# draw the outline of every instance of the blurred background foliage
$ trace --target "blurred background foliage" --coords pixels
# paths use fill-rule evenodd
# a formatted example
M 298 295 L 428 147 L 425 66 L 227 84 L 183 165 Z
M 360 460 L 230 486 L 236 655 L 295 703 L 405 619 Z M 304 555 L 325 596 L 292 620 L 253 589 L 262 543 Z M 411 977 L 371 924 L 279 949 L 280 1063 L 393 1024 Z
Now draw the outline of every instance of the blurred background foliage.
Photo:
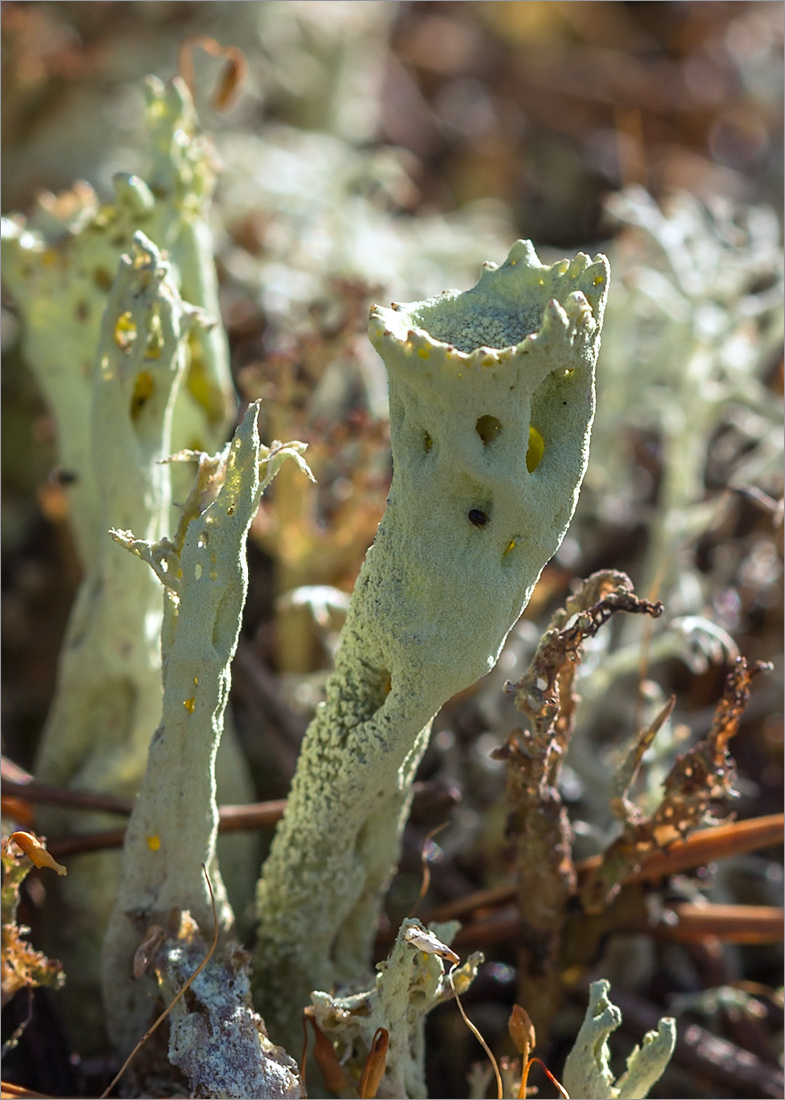
M 232 703 L 261 798 L 284 797 L 303 730 L 319 695 L 355 575 L 383 510 L 390 474 L 384 373 L 364 334 L 371 301 L 410 300 L 473 283 L 482 260 L 501 260 L 516 237 L 530 237 L 546 261 L 580 249 L 610 253 L 614 277 L 598 374 L 598 407 L 590 468 L 573 526 L 491 676 L 443 709 L 422 774 L 461 801 L 448 813 L 432 805 L 410 824 L 404 858 L 389 897 L 393 925 L 416 904 L 421 879 L 420 848 L 434 823 L 451 822 L 428 847 L 431 880 L 426 909 L 493 885 L 506 875 L 504 766 L 489 755 L 521 721 L 502 683 L 521 676 L 552 613 L 576 579 L 600 568 L 624 568 L 641 596 L 663 599 L 666 613 L 656 625 L 615 621 L 587 645 L 573 747 L 560 777 L 580 859 L 603 849 L 614 834 L 609 777 L 630 740 L 675 693 L 677 704 L 646 759 L 639 797 L 650 804 L 676 754 L 705 734 L 734 656 L 774 662 L 775 673 L 760 677 L 732 748 L 740 769 L 734 810 L 740 818 L 773 813 L 782 805 L 782 320 L 783 8 L 779 2 L 300 2 L 101 2 L 2 3 L 2 198 L 4 212 L 46 210 L 50 196 L 85 178 L 108 198 L 114 171 L 144 169 L 141 78 L 192 70 L 197 107 L 223 165 L 213 214 L 222 309 L 240 399 L 264 398 L 264 438 L 307 440 L 316 488 L 281 474 L 254 524 L 249 595 Z M 13 302 L 3 297 L 3 752 L 29 768 L 52 693 L 57 655 L 78 574 L 50 417 L 25 370 Z M 776 1096 L 782 1014 L 780 948 L 713 936 L 687 943 L 630 931 L 609 936 L 589 975 L 610 977 L 635 1035 L 645 1014 L 673 1012 L 725 1046 L 677 1058 L 653 1096 Z M 778 905 L 783 877 L 775 850 L 726 860 L 695 877 L 672 880 L 655 897 Z M 517 947 L 501 942 L 485 948 L 491 961 L 468 998 L 474 1018 L 500 1054 L 512 1054 L 505 1025 L 516 987 Z M 453 1009 L 443 1008 L 431 1021 L 431 1095 L 465 1096 L 467 1070 L 478 1054 Z M 213 102 L 225 62 L 200 48 L 198 35 L 243 50 L 246 68 L 229 106 Z M 560 1039 L 574 1037 L 588 977 L 584 974 L 554 1025 L 549 1058 L 558 1070 Z

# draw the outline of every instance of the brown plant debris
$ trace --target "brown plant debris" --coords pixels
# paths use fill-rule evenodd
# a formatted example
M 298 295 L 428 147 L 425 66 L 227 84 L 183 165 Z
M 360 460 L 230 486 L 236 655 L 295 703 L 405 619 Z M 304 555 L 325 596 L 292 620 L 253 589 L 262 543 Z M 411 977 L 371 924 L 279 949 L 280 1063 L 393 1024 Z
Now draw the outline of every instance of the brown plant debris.
M 45 985 L 58 988 L 63 983 L 64 977 L 60 963 L 35 950 L 22 938 L 30 931 L 26 926 L 17 924 L 20 886 L 33 866 L 49 866 L 64 875 L 65 869 L 52 859 L 41 840 L 29 833 L 17 832 L 2 841 L 2 888 L 1 897 L 2 919 L 2 948 L 0 966 L 3 1007 L 21 988 Z M 11 840 L 21 848 L 29 858 L 18 859 L 11 849 Z
M 659 617 L 663 606 L 636 597 L 630 579 L 621 572 L 610 570 L 592 574 L 556 613 L 521 681 L 508 686 L 518 707 L 529 718 L 530 729 L 516 730 L 493 755 L 507 764 L 507 797 L 510 808 L 506 833 L 513 854 L 522 931 L 526 945 L 522 951 L 520 1000 L 536 1008 L 536 1028 L 547 1033 L 547 1026 L 561 999 L 560 939 L 568 902 L 576 890 L 576 876 L 571 854 L 572 832 L 558 789 L 559 775 L 573 730 L 577 698 L 572 688 L 584 641 L 593 636 L 617 610 Z
M 641 757 L 673 706 L 672 699 L 650 727 L 642 732 L 619 774 L 619 792 L 613 804 L 614 811 L 623 822 L 623 832 L 606 851 L 599 866 L 595 868 L 583 885 L 581 899 L 584 910 L 590 913 L 601 912 L 616 895 L 625 879 L 638 873 L 649 856 L 684 838 L 701 825 L 718 824 L 711 812 L 717 802 L 735 796 L 735 764 L 726 746 L 738 729 L 740 719 L 749 699 L 751 683 L 754 677 L 772 666 L 764 662 L 756 662 L 751 666 L 740 656 L 727 678 L 723 695 L 717 706 L 710 731 L 704 740 L 678 757 L 664 783 L 662 798 L 654 814 L 649 817 L 629 798 L 629 789 L 634 780 Z

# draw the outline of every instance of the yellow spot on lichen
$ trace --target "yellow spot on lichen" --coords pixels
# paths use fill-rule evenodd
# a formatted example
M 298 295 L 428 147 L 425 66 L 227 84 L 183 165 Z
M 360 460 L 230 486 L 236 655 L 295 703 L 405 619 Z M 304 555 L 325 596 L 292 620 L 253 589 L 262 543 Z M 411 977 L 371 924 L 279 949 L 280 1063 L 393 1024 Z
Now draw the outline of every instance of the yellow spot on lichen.
M 516 545 L 516 540 L 512 538 L 503 552 L 503 556 L 505 556 L 509 553 L 514 549 Z
M 426 348 L 420 348 L 417 353 L 419 358 L 426 360 L 430 357 L 430 351 Z
M 115 325 L 114 332 L 114 338 L 115 342 L 120 349 L 124 351 L 129 351 L 137 336 L 137 329 L 130 312 L 126 311 L 120 315 Z
M 594 277 L 593 284 L 595 286 L 601 285 L 604 281 L 604 274 L 599 274 Z
M 155 835 L 148 835 L 146 839 L 148 846 L 151 851 L 158 851 L 161 846 L 161 842 L 160 838 L 157 834 Z
M 530 473 L 537 469 L 543 457 L 545 444 L 543 438 L 537 429 L 530 425 L 529 436 L 529 442 L 526 459 L 527 469 Z
M 186 700 L 185 700 L 183 705 L 191 715 L 195 709 L 195 697 L 192 697 Z

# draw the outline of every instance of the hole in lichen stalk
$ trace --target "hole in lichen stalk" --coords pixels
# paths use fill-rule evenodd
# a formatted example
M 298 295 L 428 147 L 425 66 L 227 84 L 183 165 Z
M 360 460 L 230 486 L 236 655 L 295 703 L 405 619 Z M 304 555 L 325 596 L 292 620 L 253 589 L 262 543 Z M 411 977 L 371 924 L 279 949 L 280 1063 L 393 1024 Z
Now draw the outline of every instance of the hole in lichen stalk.
M 481 528 L 486 526 L 489 522 L 489 515 L 480 509 L 474 508 L 468 512 L 468 518 L 475 527 Z
M 502 429 L 501 423 L 496 417 L 489 415 L 482 415 L 476 422 L 475 428 L 485 446 L 489 445 L 500 433 Z
M 146 371 L 141 371 L 137 377 L 131 401 L 130 412 L 132 420 L 136 420 L 152 395 L 154 390 L 154 381 L 152 375 Z
M 97 267 L 93 273 L 93 280 L 96 287 L 101 290 L 108 291 L 113 286 L 113 277 L 110 271 L 102 267 Z
M 531 473 L 535 471 L 543 458 L 545 445 L 542 436 L 536 428 L 530 425 L 529 434 L 529 440 L 526 460 L 527 470 Z
M 392 680 L 390 671 L 384 668 L 369 666 L 364 666 L 356 682 L 352 685 L 356 701 L 352 709 L 352 722 L 362 723 L 370 719 L 380 710 L 392 689 Z

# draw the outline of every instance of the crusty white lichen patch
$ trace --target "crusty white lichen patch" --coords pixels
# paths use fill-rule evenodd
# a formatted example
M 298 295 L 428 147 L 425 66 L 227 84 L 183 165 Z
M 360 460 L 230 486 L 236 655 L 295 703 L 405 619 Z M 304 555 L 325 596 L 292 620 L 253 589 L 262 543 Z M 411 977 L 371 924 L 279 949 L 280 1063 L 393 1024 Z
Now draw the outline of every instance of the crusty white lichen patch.
M 249 971 L 250 957 L 237 944 L 228 942 L 208 963 L 191 983 L 186 996 L 177 1001 L 169 1017 L 169 1061 L 187 1076 L 192 1097 L 229 1098 L 260 1097 L 269 1100 L 297 1100 L 304 1095 L 297 1064 L 286 1052 L 269 1041 L 262 1020 L 254 1010 L 251 1001 Z M 152 965 L 165 1001 L 169 1004 L 201 965 L 209 946 L 187 913 L 181 916 L 179 928 L 163 942 L 157 951 Z
M 542 569 L 558 547 L 571 518 L 586 465 L 594 406 L 594 372 L 609 274 L 606 259 L 583 256 L 548 267 L 540 264 L 530 244 L 518 241 L 502 266 L 487 265 L 475 289 L 392 309 L 372 308 L 370 335 L 388 370 L 394 475 L 386 511 L 355 587 L 327 695 L 306 735 L 286 811 L 263 872 L 258 894 L 259 929 L 254 978 L 258 1000 L 271 1028 L 278 1018 L 283 1039 L 293 1040 L 310 990 L 357 978 L 367 965 L 382 894 L 396 861 L 416 768 L 427 744 L 430 720 L 444 702 L 492 669 L 509 630 L 525 606 Z

